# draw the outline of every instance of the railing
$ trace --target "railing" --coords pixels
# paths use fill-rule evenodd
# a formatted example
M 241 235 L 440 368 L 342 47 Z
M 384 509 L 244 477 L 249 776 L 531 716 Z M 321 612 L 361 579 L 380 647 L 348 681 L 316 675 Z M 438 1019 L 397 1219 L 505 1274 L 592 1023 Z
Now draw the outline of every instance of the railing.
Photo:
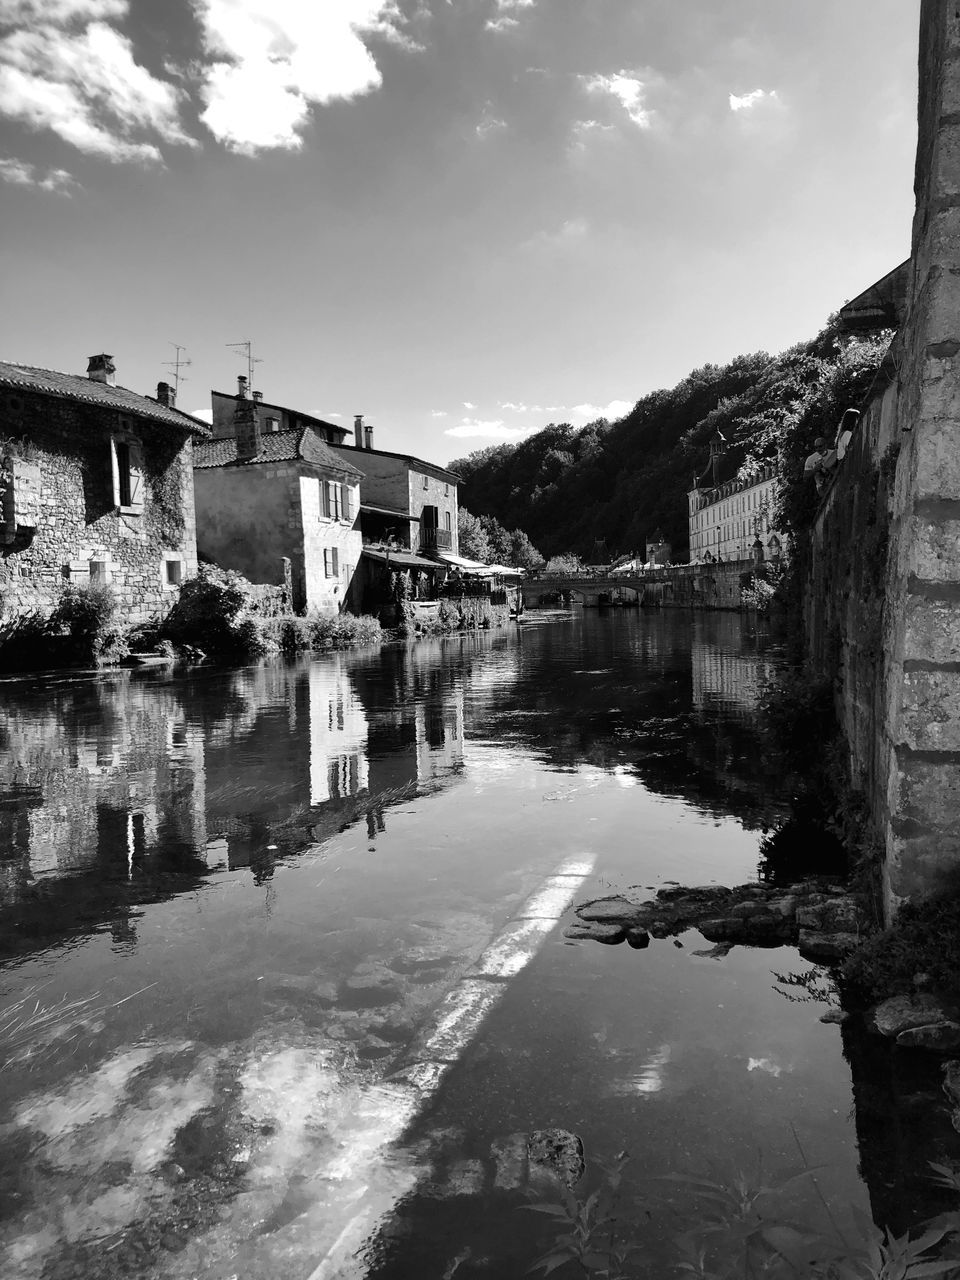
M 452 551 L 452 532 L 448 530 L 436 529 L 421 532 L 419 546 L 421 552 L 432 550 Z

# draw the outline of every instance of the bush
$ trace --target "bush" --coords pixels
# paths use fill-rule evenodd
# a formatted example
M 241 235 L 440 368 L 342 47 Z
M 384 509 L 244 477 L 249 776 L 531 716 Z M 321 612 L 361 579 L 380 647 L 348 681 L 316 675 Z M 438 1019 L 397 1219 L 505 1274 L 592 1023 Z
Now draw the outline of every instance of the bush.
M 271 644 L 265 631 L 265 624 L 250 615 L 251 604 L 257 598 L 255 587 L 238 573 L 205 564 L 196 576 L 182 585 L 177 601 L 164 623 L 163 632 L 177 645 L 188 645 L 218 659 L 249 659 L 261 656 L 270 650 Z
M 309 626 L 311 646 L 314 650 L 336 649 L 373 644 L 382 641 L 382 629 L 378 619 L 368 615 L 357 616 L 347 613 L 331 616 L 310 613 L 304 620 Z
M 48 621 L 52 632 L 68 638 L 68 660 L 81 663 L 106 663 L 118 661 L 129 652 L 124 626 L 117 620 L 116 597 L 107 585 L 66 586 Z
M 925 984 L 936 991 L 960 995 L 960 898 L 952 895 L 943 899 L 902 906 L 895 925 L 873 937 L 844 962 L 842 976 L 855 998 L 864 1004 L 872 1004 L 893 995 L 915 992 L 914 976 L 925 975 Z

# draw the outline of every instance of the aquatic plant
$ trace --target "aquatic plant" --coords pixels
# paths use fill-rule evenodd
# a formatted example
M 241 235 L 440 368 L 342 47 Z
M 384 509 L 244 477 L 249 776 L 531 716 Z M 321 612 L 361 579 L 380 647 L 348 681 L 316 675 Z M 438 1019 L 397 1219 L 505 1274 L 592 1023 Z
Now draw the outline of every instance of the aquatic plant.
M 604 1176 L 601 1186 L 583 1200 L 558 1179 L 560 1201 L 526 1205 L 520 1207 L 552 1217 L 557 1224 L 557 1234 L 551 1247 L 532 1264 L 528 1271 L 542 1271 L 545 1276 L 573 1261 L 584 1274 L 610 1280 L 627 1280 L 629 1274 L 626 1269 L 633 1255 L 640 1252 L 640 1245 L 620 1240 L 618 1215 L 623 1171 L 629 1160 L 628 1152 L 620 1152 L 609 1164 L 602 1164 Z

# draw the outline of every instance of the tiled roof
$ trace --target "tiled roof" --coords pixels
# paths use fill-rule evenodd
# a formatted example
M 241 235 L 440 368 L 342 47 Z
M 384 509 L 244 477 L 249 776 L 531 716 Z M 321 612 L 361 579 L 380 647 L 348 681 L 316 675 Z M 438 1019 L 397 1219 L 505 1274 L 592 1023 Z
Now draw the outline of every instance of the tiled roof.
M 181 429 L 203 436 L 209 436 L 210 429 L 208 425 L 190 415 L 120 386 L 113 386 L 95 381 L 85 376 L 70 374 L 0 361 L 0 386 L 53 396 L 71 401 L 102 406 Z
M 462 479 L 460 475 L 436 464 L 419 458 L 415 456 L 379 449 L 358 449 L 354 446 L 343 444 L 334 446 L 338 452 L 353 452 L 361 455 L 366 452 L 376 455 L 395 458 L 409 464 L 415 469 L 440 476 L 446 480 L 458 484 Z
M 261 434 L 261 452 L 254 458 L 238 460 L 236 439 L 232 437 L 205 442 L 197 447 L 194 454 L 194 467 L 198 469 L 221 467 L 229 465 L 239 466 L 299 460 L 361 478 L 364 474 L 332 450 L 310 427 L 300 429 Z

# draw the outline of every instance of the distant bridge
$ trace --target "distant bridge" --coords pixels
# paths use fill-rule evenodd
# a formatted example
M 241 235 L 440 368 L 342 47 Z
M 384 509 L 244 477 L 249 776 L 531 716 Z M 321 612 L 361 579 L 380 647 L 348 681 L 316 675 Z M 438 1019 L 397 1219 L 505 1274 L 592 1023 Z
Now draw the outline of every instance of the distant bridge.
M 643 575 L 626 575 L 566 574 L 562 575 L 542 575 L 524 580 L 523 588 L 524 601 L 527 606 L 533 607 L 554 602 L 559 595 L 567 596 L 575 603 L 595 607 L 605 602 L 600 597 L 606 597 L 608 601 L 620 600 L 623 604 L 636 605 L 642 603 L 646 580 Z

